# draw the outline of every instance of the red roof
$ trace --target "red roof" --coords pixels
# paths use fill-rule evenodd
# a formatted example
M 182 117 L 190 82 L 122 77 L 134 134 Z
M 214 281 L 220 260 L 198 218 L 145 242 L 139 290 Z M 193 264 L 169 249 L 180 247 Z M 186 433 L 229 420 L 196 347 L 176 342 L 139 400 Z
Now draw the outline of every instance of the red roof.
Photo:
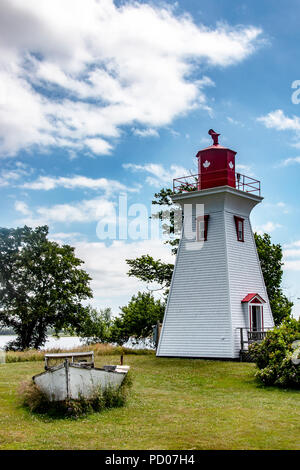
M 247 294 L 245 298 L 241 301 L 242 303 L 246 302 L 250 302 L 250 301 L 254 299 L 252 298 L 258 297 L 261 301 L 265 303 L 265 301 L 259 294 L 255 293 L 251 293 Z
M 219 144 L 215 145 L 212 145 L 198 151 L 197 156 L 196 154 L 196 158 L 200 152 L 201 153 L 210 150 L 228 150 L 234 153 L 234 154 L 238 153 L 232 150 L 227 147 L 225 147 Z

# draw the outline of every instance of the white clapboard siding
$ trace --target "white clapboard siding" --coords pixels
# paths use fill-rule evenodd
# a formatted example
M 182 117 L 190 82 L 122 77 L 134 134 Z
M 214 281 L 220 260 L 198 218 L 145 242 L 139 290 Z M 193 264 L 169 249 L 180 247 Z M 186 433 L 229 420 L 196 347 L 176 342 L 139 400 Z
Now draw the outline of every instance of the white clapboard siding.
M 203 249 L 192 251 L 186 249 L 187 240 L 183 236 L 178 253 L 160 341 L 157 353 L 160 356 L 218 357 L 232 357 L 232 337 L 229 304 L 226 254 L 226 247 L 224 241 L 224 213 L 220 211 L 210 215 L 208 230 L 208 239 L 204 244 Z
M 197 204 L 204 204 L 204 213 L 209 215 L 207 240 L 201 249 L 193 251 L 187 249 L 188 241 L 183 234 L 179 247 L 161 334 L 157 351 L 157 356 L 201 357 L 214 358 L 239 358 L 240 344 L 239 328 L 249 327 L 248 318 L 241 302 L 248 293 L 258 293 L 266 302 L 264 306 L 264 327 L 273 327 L 273 321 L 271 312 L 249 219 L 251 209 L 263 199 L 225 186 L 182 195 L 174 197 L 174 201 L 182 205 L 186 203 L 193 205 L 193 214 Z M 237 237 L 234 216 L 244 217 L 244 242 L 238 242 Z
M 236 328 L 245 327 L 249 327 L 248 311 L 243 306 L 241 300 L 249 293 L 258 293 L 266 302 L 263 306 L 263 312 L 264 328 L 274 326 L 273 319 L 257 252 L 249 217 L 245 217 L 244 224 L 244 242 L 238 242 L 236 232 L 234 217 L 236 215 L 243 217 L 243 214 L 234 214 L 230 212 L 225 212 L 225 228 L 227 240 L 227 251 L 231 308 L 232 323 L 234 338 L 234 354 L 238 355 L 240 348 L 240 332 Z

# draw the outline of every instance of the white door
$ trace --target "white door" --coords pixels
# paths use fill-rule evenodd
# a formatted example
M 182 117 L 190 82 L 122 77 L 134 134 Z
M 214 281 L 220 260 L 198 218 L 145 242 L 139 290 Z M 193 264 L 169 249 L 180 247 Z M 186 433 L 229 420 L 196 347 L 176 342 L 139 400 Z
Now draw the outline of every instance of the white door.
M 262 306 L 260 305 L 250 305 L 250 328 L 254 331 L 258 331 L 263 329 L 262 314 Z

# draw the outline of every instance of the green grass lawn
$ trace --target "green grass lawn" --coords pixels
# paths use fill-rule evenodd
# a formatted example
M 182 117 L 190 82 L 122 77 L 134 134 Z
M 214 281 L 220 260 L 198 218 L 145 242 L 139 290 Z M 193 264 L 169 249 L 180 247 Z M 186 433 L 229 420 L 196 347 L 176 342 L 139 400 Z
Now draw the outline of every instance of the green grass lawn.
M 300 393 L 296 391 L 287 391 L 274 388 L 260 387 L 254 379 L 254 365 L 245 363 L 179 359 L 157 358 L 151 355 L 143 356 L 126 356 L 126 363 L 132 366 L 134 385 L 127 405 L 123 408 L 109 410 L 76 420 L 68 419 L 52 419 L 32 414 L 21 407 L 16 393 L 19 383 L 42 371 L 43 366 L 42 362 L 31 362 L 0 364 L 0 449 L 188 449 L 300 449 Z M 97 358 L 97 366 L 116 362 L 116 355 Z

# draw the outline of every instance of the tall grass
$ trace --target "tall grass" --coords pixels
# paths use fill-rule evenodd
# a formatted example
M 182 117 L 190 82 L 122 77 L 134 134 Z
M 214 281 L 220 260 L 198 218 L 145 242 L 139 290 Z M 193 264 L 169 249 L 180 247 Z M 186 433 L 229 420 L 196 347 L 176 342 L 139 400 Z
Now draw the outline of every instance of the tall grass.
M 96 343 L 96 344 L 77 347 L 71 350 L 74 352 L 79 352 L 94 351 L 95 358 L 100 356 L 113 355 L 119 356 L 123 354 L 128 355 L 143 355 L 147 354 L 151 355 L 155 354 L 155 351 L 148 349 L 137 349 L 127 348 L 119 346 L 115 346 L 108 344 Z M 39 361 L 43 361 L 45 353 L 60 353 L 65 352 L 65 349 L 53 348 L 52 349 L 42 350 L 29 349 L 25 351 L 20 352 L 8 351 L 6 354 L 6 363 L 25 362 Z

